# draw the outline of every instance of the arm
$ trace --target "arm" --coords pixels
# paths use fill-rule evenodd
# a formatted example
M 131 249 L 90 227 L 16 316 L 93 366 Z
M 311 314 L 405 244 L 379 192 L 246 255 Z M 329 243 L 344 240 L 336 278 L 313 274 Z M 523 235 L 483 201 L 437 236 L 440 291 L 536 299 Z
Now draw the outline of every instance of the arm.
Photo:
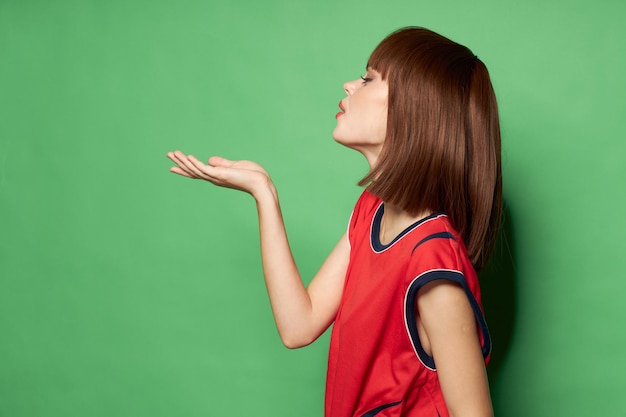
M 336 314 L 342 294 L 344 279 L 349 259 L 349 247 L 345 234 L 339 241 L 307 288 L 303 283 L 292 255 L 286 233 L 276 190 L 267 172 L 258 164 L 248 161 L 231 161 L 218 157 L 211 157 L 206 165 L 191 155 L 187 156 L 177 151 L 168 153 L 168 157 L 178 166 L 170 168 L 171 172 L 191 178 L 202 179 L 219 186 L 245 191 L 253 196 L 256 202 L 259 220 L 262 261 L 265 280 L 276 324 L 282 341 L 289 348 L 301 347 L 313 342 L 330 325 Z
M 492 417 L 493 413 L 484 361 L 477 332 L 474 314 L 464 291 L 460 286 L 451 282 L 441 280 L 429 283 L 422 288 L 417 299 L 418 315 L 426 335 L 424 347 L 430 349 L 436 364 L 440 385 L 451 417 L 467 416 L 472 417 Z

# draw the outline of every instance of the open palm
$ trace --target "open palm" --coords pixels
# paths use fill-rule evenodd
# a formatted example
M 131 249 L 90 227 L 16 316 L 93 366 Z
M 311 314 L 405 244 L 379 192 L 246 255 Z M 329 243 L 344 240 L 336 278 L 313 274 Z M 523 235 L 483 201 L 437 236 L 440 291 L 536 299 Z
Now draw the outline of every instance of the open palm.
M 168 152 L 167 157 L 177 165 L 169 169 L 172 172 L 190 178 L 205 180 L 215 185 L 244 191 L 254 195 L 256 190 L 265 185 L 271 184 L 271 180 L 265 169 L 257 163 L 245 160 L 233 161 L 220 157 L 214 156 L 208 159 L 208 163 L 206 164 L 200 161 L 192 155 L 186 155 L 178 150 L 174 152 Z

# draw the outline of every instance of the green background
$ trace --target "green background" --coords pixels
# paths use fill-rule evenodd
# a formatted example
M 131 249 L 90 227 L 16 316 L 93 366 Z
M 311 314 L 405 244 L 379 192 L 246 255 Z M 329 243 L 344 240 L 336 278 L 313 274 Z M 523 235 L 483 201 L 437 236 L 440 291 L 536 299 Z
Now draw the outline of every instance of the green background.
M 343 231 L 360 189 L 354 185 L 368 169 L 363 157 L 334 143 L 331 136 L 343 82 L 361 75 L 369 53 L 386 34 L 404 25 L 424 25 L 470 47 L 489 67 L 500 104 L 503 138 L 503 165 L 509 234 L 495 257 L 515 265 L 496 267 L 485 284 L 487 319 L 494 324 L 494 365 L 489 371 L 497 416 L 626 416 L 625 254 L 626 210 L 626 57 L 623 1 L 387 1 L 260 1 L 0 0 L 0 417 L 77 416 L 321 416 L 328 335 L 310 347 L 293 351 L 283 348 L 275 330 L 261 275 L 255 207 L 250 196 L 169 174 L 166 151 L 180 149 L 204 159 L 213 154 L 262 162 L 277 184 L 294 253 L 304 276 L 311 277 Z

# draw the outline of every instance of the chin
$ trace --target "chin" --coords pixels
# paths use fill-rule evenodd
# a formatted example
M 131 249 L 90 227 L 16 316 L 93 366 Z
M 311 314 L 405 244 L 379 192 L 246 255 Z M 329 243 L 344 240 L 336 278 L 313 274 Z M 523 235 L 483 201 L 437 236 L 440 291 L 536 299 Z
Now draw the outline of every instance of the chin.
M 351 146 L 350 146 L 350 142 L 345 140 L 345 138 L 341 135 L 339 135 L 334 132 L 333 133 L 333 139 L 338 143 L 342 145 L 348 147 L 353 147 Z
M 341 144 L 343 144 L 341 137 L 342 136 L 339 131 L 338 133 L 338 129 L 337 127 L 333 130 L 332 135 L 333 139 L 337 142 Z

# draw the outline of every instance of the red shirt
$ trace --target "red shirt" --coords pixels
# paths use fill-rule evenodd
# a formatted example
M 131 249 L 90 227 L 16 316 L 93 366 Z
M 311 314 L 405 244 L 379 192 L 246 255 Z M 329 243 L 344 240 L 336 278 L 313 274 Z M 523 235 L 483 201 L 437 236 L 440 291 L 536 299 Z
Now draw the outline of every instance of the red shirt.
M 376 415 L 382 417 L 449 416 L 440 387 L 434 361 L 423 349 L 417 333 L 415 300 L 419 289 L 430 281 L 444 279 L 456 282 L 464 288 L 475 313 L 485 358 L 490 354 L 490 341 L 481 306 L 478 281 L 464 245 L 445 214 L 433 214 L 411 225 L 386 246 L 380 243 L 380 223 L 384 209 L 381 199 L 365 191 L 357 202 L 351 218 L 348 233 L 351 251 L 342 298 L 331 335 L 326 388 L 325 417 L 368 417 Z

